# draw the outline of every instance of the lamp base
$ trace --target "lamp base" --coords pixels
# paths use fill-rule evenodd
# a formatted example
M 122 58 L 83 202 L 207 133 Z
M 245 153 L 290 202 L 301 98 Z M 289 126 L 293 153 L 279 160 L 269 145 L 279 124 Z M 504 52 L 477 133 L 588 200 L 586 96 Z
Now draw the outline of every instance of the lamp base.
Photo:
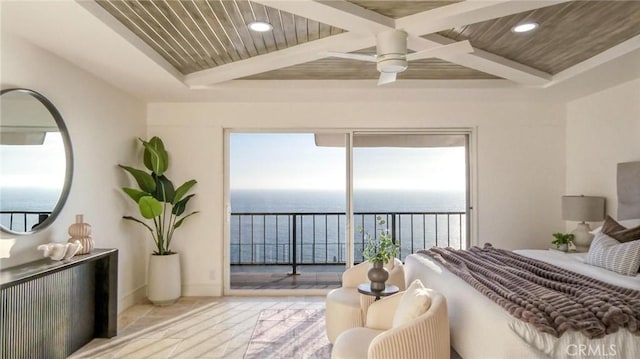
M 588 223 L 583 222 L 578 224 L 575 230 L 571 232 L 574 236 L 573 243 L 576 246 L 576 250 L 580 252 L 587 252 L 594 237 L 595 236 L 590 233 L 591 229 Z

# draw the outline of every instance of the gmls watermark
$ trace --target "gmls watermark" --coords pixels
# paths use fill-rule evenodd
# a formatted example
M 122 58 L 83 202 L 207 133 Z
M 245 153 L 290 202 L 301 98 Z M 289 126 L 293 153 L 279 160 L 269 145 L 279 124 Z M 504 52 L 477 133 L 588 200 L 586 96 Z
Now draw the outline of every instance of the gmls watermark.
M 608 344 L 610 345 L 602 344 L 569 344 L 566 348 L 566 353 L 569 357 L 584 358 L 588 358 L 595 357 L 599 358 L 604 357 L 609 357 L 613 358 L 617 357 L 618 353 L 617 349 L 616 344 Z

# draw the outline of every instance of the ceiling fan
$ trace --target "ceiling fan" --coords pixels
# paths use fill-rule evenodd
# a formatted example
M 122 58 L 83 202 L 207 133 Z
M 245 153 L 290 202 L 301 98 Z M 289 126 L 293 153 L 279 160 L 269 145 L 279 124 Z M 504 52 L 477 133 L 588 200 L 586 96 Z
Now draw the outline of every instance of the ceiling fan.
M 394 29 L 378 33 L 377 38 L 377 54 L 373 55 L 352 53 L 330 52 L 322 53 L 327 56 L 371 62 L 375 62 L 380 75 L 378 85 L 384 85 L 396 81 L 397 74 L 406 70 L 408 65 L 408 61 L 451 55 L 474 52 L 468 40 L 453 43 L 423 50 L 407 54 L 407 33 L 402 30 Z

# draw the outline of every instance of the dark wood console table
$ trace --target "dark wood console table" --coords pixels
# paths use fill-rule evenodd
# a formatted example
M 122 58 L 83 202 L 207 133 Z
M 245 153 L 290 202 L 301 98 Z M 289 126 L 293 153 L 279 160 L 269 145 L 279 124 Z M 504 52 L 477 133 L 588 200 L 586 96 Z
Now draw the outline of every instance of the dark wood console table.
M 44 358 L 48 359 L 65 358 L 94 338 L 109 338 L 117 335 L 117 283 L 118 249 L 96 249 L 90 254 L 76 256 L 67 262 L 53 261 L 48 258 L 5 269 L 0 272 L 0 318 L 0 342 L 2 346 L 0 354 L 1 358 Z

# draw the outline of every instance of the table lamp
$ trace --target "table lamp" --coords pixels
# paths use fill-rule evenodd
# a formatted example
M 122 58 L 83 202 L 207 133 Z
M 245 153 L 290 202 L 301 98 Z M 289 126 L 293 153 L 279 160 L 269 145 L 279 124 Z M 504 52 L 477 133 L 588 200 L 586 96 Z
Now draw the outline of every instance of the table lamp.
M 588 251 L 589 247 L 594 236 L 590 233 L 591 229 L 589 225 L 586 221 L 601 221 L 605 219 L 605 197 L 600 197 L 579 195 L 581 196 L 562 196 L 562 219 L 572 221 L 578 221 L 576 229 L 571 232 L 574 236 L 573 242 L 578 251 Z

